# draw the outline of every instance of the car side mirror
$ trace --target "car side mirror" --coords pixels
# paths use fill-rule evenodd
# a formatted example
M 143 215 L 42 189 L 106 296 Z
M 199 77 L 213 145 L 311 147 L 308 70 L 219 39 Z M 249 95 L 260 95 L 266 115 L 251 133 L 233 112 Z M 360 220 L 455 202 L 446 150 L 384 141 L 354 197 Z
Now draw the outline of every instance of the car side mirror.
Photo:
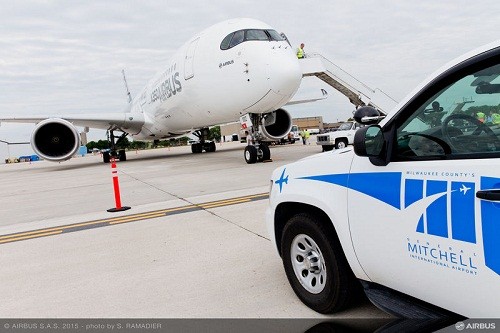
M 377 166 L 385 166 L 389 163 L 387 157 L 386 143 L 381 127 L 378 125 L 371 125 L 373 126 L 364 127 L 360 129 L 355 133 L 354 142 L 354 151 L 356 155 L 363 157 L 369 157 L 371 163 Z
M 364 106 L 359 108 L 354 112 L 354 115 L 353 117 L 356 122 L 360 124 L 366 125 L 370 125 L 378 123 L 381 120 L 385 117 L 385 115 L 381 114 L 378 110 L 371 106 Z

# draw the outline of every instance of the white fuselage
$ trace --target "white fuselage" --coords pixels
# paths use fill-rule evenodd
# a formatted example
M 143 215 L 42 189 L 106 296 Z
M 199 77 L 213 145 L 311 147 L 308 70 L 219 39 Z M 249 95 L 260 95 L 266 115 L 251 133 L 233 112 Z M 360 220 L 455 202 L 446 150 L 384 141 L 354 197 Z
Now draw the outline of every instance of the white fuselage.
M 274 30 L 269 26 L 254 19 L 234 19 L 217 24 L 203 31 L 191 39 L 174 54 L 167 67 L 153 77 L 132 102 L 131 114 L 142 114 L 145 122 L 139 133 L 130 133 L 137 138 L 153 140 L 181 135 L 197 129 L 238 120 L 240 116 L 249 113 L 265 113 L 274 111 L 287 103 L 298 89 L 302 76 L 298 60 L 291 46 L 284 40 L 246 40 L 233 47 L 221 50 L 221 42 L 229 33 L 247 29 Z

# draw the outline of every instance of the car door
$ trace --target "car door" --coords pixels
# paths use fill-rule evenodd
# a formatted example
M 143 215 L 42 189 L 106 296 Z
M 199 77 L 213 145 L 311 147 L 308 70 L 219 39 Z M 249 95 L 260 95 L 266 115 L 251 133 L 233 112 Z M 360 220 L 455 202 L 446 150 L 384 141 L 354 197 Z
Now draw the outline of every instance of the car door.
M 348 206 L 351 235 L 360 264 L 372 281 L 461 314 L 478 317 L 494 317 L 500 315 L 500 210 L 500 50 L 495 50 L 474 57 L 446 71 L 425 87 L 382 127 L 386 143 L 384 163 L 377 163 L 374 159 L 358 156 L 354 158 L 348 181 Z

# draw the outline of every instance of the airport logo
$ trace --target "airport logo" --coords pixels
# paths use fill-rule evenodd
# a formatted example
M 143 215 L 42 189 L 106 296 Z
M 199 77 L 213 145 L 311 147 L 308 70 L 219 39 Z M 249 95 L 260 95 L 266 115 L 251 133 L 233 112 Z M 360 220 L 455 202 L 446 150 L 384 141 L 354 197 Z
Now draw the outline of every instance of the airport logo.
M 429 196 L 438 195 L 438 197 L 429 205 L 424 213 L 420 217 L 416 229 L 417 232 L 471 243 L 476 244 L 475 218 L 476 214 L 475 209 L 475 183 L 455 181 L 444 181 L 409 179 L 405 179 L 405 208 Z M 448 218 L 451 218 L 451 229 L 448 225 Z
M 476 225 L 476 216 L 481 215 L 481 228 L 486 266 L 500 275 L 500 231 L 498 227 L 498 203 L 481 200 L 479 214 L 476 214 L 476 205 L 475 194 L 478 189 L 477 183 L 462 181 L 411 179 L 403 179 L 403 172 L 379 172 L 373 173 L 335 174 L 302 177 L 298 179 L 320 181 L 342 186 L 369 196 L 391 206 L 400 211 L 406 212 L 415 208 L 417 203 L 426 203 L 425 207 L 416 221 L 415 232 L 477 245 Z M 479 186 L 481 190 L 499 188 L 500 178 L 488 177 L 480 177 Z M 456 258 L 466 263 L 468 258 Z M 415 245 L 411 243 L 411 250 L 416 251 Z M 471 260 L 467 264 L 475 267 Z M 430 256 L 438 254 L 429 252 Z M 449 228 L 448 220 L 452 221 Z

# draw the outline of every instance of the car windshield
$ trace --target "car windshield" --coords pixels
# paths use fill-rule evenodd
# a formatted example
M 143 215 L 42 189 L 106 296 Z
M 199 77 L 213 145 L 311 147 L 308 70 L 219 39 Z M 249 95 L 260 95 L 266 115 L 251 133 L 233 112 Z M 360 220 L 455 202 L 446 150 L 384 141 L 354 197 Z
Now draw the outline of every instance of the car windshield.
M 339 131 L 344 130 L 349 130 L 351 129 L 353 124 L 351 123 L 344 123 L 340 125 L 338 129 Z

